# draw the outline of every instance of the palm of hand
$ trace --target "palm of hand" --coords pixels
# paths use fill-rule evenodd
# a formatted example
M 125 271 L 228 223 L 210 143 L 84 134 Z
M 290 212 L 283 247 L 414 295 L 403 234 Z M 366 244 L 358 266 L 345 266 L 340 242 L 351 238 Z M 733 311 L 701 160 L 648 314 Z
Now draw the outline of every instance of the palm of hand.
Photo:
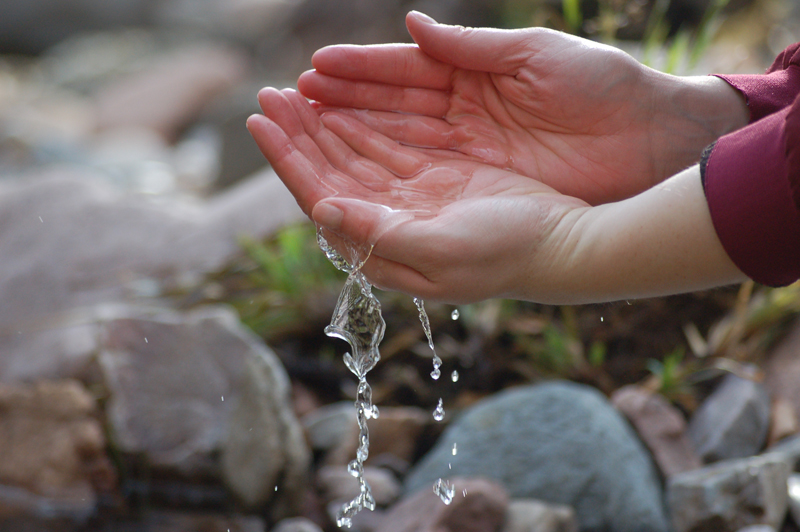
M 332 230 L 356 243 L 374 243 L 373 253 L 362 269 L 377 286 L 409 292 L 423 297 L 464 301 L 509 294 L 508 290 L 532 263 L 520 257 L 535 247 L 557 245 L 553 233 L 564 214 L 585 204 L 579 200 L 562 195 L 541 182 L 490 166 L 453 152 L 404 147 L 344 115 L 330 113 L 320 118 L 297 93 L 271 91 L 263 93 L 262 106 L 269 120 L 253 119 L 248 123 L 254 138 L 306 213 L 323 225 L 328 225 L 319 214 L 319 204 L 334 204 L 345 214 Z M 524 233 L 528 246 L 519 246 L 519 239 Z

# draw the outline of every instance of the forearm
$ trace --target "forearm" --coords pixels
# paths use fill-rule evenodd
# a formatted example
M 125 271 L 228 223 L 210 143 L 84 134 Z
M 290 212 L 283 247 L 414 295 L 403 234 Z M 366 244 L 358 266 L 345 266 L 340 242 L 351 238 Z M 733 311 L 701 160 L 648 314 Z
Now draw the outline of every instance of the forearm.
M 647 100 L 652 107 L 653 134 L 651 138 L 655 171 L 653 184 L 666 179 L 698 161 L 702 150 L 709 144 L 723 135 L 747 125 L 749 118 L 749 112 L 744 95 L 720 78 L 712 76 L 699 76 L 683 77 L 673 76 L 654 71 L 649 71 L 644 75 L 653 95 Z
M 734 265 L 720 243 L 712 223 L 701 184 L 698 167 L 694 166 L 637 196 L 620 202 L 578 210 L 572 213 L 571 227 L 566 266 L 557 285 L 564 296 L 560 303 L 586 303 L 658 296 L 704 289 L 740 282 L 746 278 Z

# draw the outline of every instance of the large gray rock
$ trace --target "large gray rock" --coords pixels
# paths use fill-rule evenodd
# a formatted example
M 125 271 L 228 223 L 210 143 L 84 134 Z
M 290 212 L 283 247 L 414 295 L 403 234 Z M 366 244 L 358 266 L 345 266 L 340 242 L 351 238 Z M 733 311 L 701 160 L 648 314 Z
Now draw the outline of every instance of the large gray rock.
M 668 482 L 667 499 L 675 532 L 702 532 L 708 530 L 719 532 L 734 532 L 746 526 L 764 524 L 779 528 L 788 508 L 787 480 L 791 468 L 783 457 L 778 455 L 766 455 L 742 459 L 725 461 L 700 469 L 675 475 Z
M 733 375 L 728 375 L 718 387 L 703 403 L 691 418 L 689 425 L 689 435 L 700 457 L 707 463 L 727 459 L 747 457 L 758 453 L 765 444 L 769 428 L 770 410 L 770 397 L 765 388 L 759 383 Z
M 109 396 L 105 410 L 114 443 L 119 452 L 142 461 L 151 469 L 189 479 L 214 478 L 222 480 L 245 505 L 255 508 L 270 502 L 278 514 L 295 509 L 305 488 L 309 454 L 300 426 L 290 408 L 288 377 L 277 358 L 262 342 L 243 327 L 234 312 L 223 307 L 207 307 L 187 314 L 161 311 L 151 313 L 121 309 L 117 316 L 107 318 L 102 322 L 99 352 L 99 363 Z
M 666 531 L 668 527 L 662 506 L 660 485 L 649 456 L 627 423 L 600 393 L 593 388 L 568 382 L 552 382 L 505 391 L 482 402 L 467 411 L 447 429 L 435 447 L 414 469 L 407 478 L 406 489 L 410 491 L 432 486 L 437 478 L 452 475 L 481 476 L 497 480 L 516 498 L 533 498 L 574 507 L 582 530 L 649 531 Z M 453 444 L 457 444 L 457 455 L 452 454 Z
M 0 329 L 6 333 L 0 336 L 0 382 L 72 376 L 84 366 L 93 344 L 95 317 L 77 309 L 103 303 L 149 299 L 175 288 L 191 288 L 210 272 L 216 271 L 242 251 L 237 239 L 244 234 L 260 240 L 291 221 L 301 219 L 302 213 L 274 172 L 268 170 L 199 205 L 176 200 L 167 204 L 121 193 L 105 183 L 84 176 L 55 174 L 23 182 L 10 182 L 0 185 L 0 223 L 4 229 L 0 242 L 0 302 Z

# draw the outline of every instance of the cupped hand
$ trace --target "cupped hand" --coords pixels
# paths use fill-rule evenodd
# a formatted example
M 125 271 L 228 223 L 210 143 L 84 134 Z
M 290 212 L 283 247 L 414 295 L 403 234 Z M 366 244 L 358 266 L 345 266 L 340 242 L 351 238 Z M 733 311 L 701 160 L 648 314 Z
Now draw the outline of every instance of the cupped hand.
M 373 244 L 372 254 L 361 270 L 379 287 L 406 292 L 420 297 L 453 302 L 466 302 L 492 297 L 515 297 L 545 301 L 558 298 L 559 278 L 570 259 L 570 230 L 587 206 L 586 202 L 561 194 L 541 182 L 481 162 L 451 150 L 408 148 L 342 113 L 330 112 L 319 116 L 303 97 L 295 92 L 265 89 L 258 95 L 265 116 L 255 115 L 248 120 L 248 127 L 259 146 L 306 213 L 324 228 L 352 242 Z
M 300 92 L 323 106 L 354 108 L 349 112 L 371 128 L 406 145 L 451 150 L 478 161 L 541 181 L 562 193 L 596 204 L 618 200 L 637 194 L 696 161 L 703 147 L 717 137 L 703 125 L 675 114 L 669 100 L 676 95 L 667 88 L 675 78 L 651 70 L 618 49 L 546 29 L 510 30 L 467 28 L 438 24 L 424 15 L 412 11 L 407 18 L 407 28 L 418 45 L 334 46 L 319 50 L 312 59 L 315 70 L 303 74 L 297 82 Z

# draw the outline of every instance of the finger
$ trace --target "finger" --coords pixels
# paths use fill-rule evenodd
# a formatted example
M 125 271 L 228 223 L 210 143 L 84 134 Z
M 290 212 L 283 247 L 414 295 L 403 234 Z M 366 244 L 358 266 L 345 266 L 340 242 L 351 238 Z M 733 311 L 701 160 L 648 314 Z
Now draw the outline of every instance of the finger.
M 422 13 L 411 11 L 406 18 L 407 28 L 413 39 L 424 53 L 442 62 L 462 69 L 513 75 L 536 52 L 535 29 L 509 30 L 490 28 L 473 28 L 440 24 Z
M 449 93 L 433 89 L 395 86 L 367 81 L 356 81 L 329 76 L 315 71 L 303 73 L 298 80 L 298 89 L 306 97 L 331 106 L 360 108 L 384 111 L 394 111 L 439 117 L 443 117 L 449 109 Z
M 333 112 L 323 114 L 321 119 L 328 129 L 334 133 L 345 142 L 358 154 L 381 165 L 396 176 L 406 178 L 414 176 L 431 165 L 432 161 L 429 157 L 411 148 L 405 147 L 366 126 L 354 118 Z
M 445 90 L 450 90 L 453 67 L 436 60 L 421 52 L 417 46 L 404 44 L 389 44 L 364 46 L 346 45 L 328 46 L 317 51 L 312 58 L 312 63 L 317 72 L 334 77 L 366 81 L 399 86 Z
M 303 153 L 305 157 L 321 171 L 329 166 L 327 159 L 306 130 L 307 126 L 313 130 L 308 124 L 304 124 L 295 108 L 283 92 L 273 88 L 269 87 L 258 92 L 258 100 L 264 114 L 268 118 L 284 131 L 287 136 L 292 140 L 293 145 Z
M 444 149 L 455 149 L 468 140 L 461 129 L 455 128 L 445 120 L 432 117 L 389 112 L 361 110 L 347 108 L 320 107 L 316 110 L 319 114 L 333 111 L 358 120 L 372 130 L 400 143 L 405 145 L 418 147 Z
M 318 203 L 321 199 L 330 195 L 333 191 L 324 184 L 317 167 L 308 160 L 305 156 L 294 144 L 289 136 L 273 121 L 263 115 L 253 115 L 247 121 L 247 127 L 260 149 L 294 197 L 300 207 L 306 215 L 310 216 L 314 205 Z
M 394 210 L 376 203 L 354 198 L 332 197 L 318 203 L 311 213 L 312 218 L 316 224 L 355 243 L 374 245 L 388 230 L 414 218 L 414 214 L 409 211 Z M 395 250 L 394 254 L 399 254 L 403 251 Z
M 386 169 L 376 162 L 361 157 L 345 142 L 323 125 L 319 116 L 303 96 L 291 89 L 286 89 L 281 92 L 294 108 L 306 134 L 310 136 L 325 161 L 325 165 L 329 164 L 353 178 L 362 184 L 373 190 L 384 190 L 386 182 L 394 177 Z

